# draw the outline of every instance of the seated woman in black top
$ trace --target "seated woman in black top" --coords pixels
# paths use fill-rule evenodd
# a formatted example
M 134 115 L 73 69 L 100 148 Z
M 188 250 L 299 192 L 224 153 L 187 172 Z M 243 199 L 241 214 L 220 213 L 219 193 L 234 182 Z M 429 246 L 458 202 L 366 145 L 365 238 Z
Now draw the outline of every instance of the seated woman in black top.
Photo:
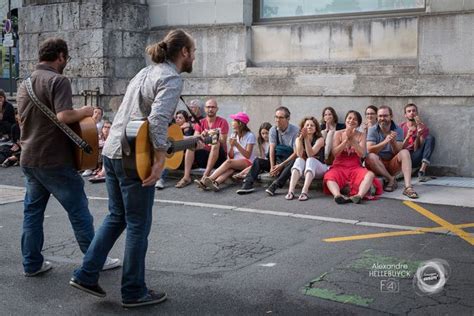
M 326 164 L 331 164 L 334 158 L 332 157 L 331 153 L 333 141 L 333 137 L 336 130 L 340 130 L 345 129 L 345 124 L 338 123 L 338 117 L 336 111 L 331 107 L 325 107 L 322 112 L 321 129 L 321 133 L 325 141 L 325 145 L 324 156 Z

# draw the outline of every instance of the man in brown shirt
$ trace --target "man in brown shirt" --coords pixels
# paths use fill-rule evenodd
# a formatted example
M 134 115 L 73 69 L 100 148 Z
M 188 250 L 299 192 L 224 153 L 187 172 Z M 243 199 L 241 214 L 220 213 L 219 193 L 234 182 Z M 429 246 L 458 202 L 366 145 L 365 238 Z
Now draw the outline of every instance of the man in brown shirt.
M 84 182 L 73 166 L 73 146 L 68 137 L 31 101 L 24 83 L 18 88 L 17 101 L 20 120 L 22 153 L 20 163 L 26 179 L 26 192 L 24 204 L 24 216 L 21 246 L 23 257 L 24 275 L 29 277 L 41 274 L 51 269 L 51 263 L 44 260 L 41 253 L 43 245 L 43 225 L 45 209 L 51 193 L 58 200 L 68 213 L 75 236 L 82 252 L 86 252 L 94 236 L 93 218 L 88 208 L 88 201 L 84 191 Z M 70 59 L 66 42 L 58 38 L 52 38 L 41 43 L 39 51 L 39 63 L 31 76 L 33 89 L 38 98 L 55 113 L 59 121 L 68 124 L 77 122 L 93 114 L 93 107 L 85 106 L 79 109 L 72 109 L 72 94 L 70 82 L 62 73 Z M 120 263 L 118 259 L 110 259 L 103 268 L 117 267 Z

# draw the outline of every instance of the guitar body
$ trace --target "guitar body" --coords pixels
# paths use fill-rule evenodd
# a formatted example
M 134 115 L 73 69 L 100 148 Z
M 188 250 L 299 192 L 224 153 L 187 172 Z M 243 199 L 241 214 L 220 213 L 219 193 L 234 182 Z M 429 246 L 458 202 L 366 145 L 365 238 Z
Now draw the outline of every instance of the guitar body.
M 142 121 L 130 121 L 127 125 L 125 133 L 126 133 L 126 138 L 131 150 L 129 155 L 123 154 L 122 157 L 122 164 L 126 175 L 130 178 L 136 178 L 145 179 L 150 175 L 154 157 L 153 156 L 153 152 L 149 136 L 149 124 L 147 120 Z
M 79 122 L 70 125 L 71 129 L 81 138 L 89 144 L 92 148 L 92 153 L 88 154 L 78 147 L 74 145 L 74 152 L 75 166 L 77 170 L 94 169 L 97 167 L 99 155 L 98 138 L 98 134 L 96 124 L 92 117 L 86 117 Z
M 138 178 L 142 180 L 146 179 L 151 173 L 151 169 L 154 159 L 154 151 L 149 136 L 149 124 L 147 120 L 141 121 L 130 121 L 127 125 L 125 132 L 125 138 L 130 148 L 130 153 L 126 154 L 122 149 L 122 163 L 126 176 L 132 178 Z M 182 163 L 184 155 L 184 150 L 195 147 L 199 137 L 185 139 L 181 129 L 177 124 L 173 124 L 168 127 L 167 138 L 169 147 L 166 154 L 165 164 L 164 168 L 176 170 Z M 210 135 L 203 143 L 216 143 L 220 137 L 217 131 L 212 137 Z

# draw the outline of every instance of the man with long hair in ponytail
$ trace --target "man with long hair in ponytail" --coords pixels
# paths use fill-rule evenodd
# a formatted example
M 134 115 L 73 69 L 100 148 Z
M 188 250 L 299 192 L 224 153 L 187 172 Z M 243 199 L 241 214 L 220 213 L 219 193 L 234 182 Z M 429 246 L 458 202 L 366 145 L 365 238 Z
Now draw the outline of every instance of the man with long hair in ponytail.
M 163 40 L 147 47 L 146 52 L 154 63 L 142 69 L 129 83 L 123 100 L 116 114 L 107 140 L 103 148 L 103 162 L 106 172 L 106 184 L 109 200 L 109 212 L 94 238 L 84 258 L 82 266 L 74 272 L 70 285 L 98 297 L 105 297 L 106 293 L 99 285 L 99 272 L 109 252 L 124 230 L 126 230 L 125 250 L 123 264 L 121 293 L 122 297 L 122 306 L 129 308 L 160 303 L 166 299 L 166 293 L 149 289 L 145 282 L 145 258 L 152 219 L 152 207 L 154 202 L 155 184 L 160 177 L 163 170 L 165 159 L 168 123 L 172 120 L 183 86 L 182 72 L 191 72 L 195 55 L 195 44 L 193 38 L 182 30 L 174 30 L 169 32 Z M 150 176 L 142 181 L 137 178 L 126 177 L 122 165 L 121 138 L 128 121 L 147 117 L 149 124 L 149 133 L 154 150 L 154 162 Z

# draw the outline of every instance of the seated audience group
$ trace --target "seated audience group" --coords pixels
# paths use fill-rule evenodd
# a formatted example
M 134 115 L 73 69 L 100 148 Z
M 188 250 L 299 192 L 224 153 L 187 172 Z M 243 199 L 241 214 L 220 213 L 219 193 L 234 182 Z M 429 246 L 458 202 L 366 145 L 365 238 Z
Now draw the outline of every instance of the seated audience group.
M 199 100 L 191 100 L 189 107 L 191 113 L 181 110 L 176 112 L 174 122 L 181 127 L 184 137 L 205 137 L 213 130 L 219 130 L 219 138 L 216 144 L 205 144 L 200 141 L 194 150 L 186 150 L 182 166 L 184 174 L 174 187 L 182 188 L 192 183 L 191 172 L 193 168 L 204 168 L 202 177 L 193 181 L 202 190 L 220 191 L 222 184 L 230 177 L 243 183 L 236 192 L 241 195 L 255 192 L 254 184 L 261 173 L 266 172 L 274 179 L 264 192 L 272 196 L 290 180 L 285 199 L 305 201 L 310 198 L 309 190 L 313 179 L 323 179 L 323 192 L 332 196 L 337 204 L 353 203 L 358 204 L 365 199 L 374 199 L 384 191 L 391 192 L 396 191 L 398 184 L 396 177 L 401 174 L 404 182 L 403 195 L 413 199 L 418 198 L 418 193 L 414 190 L 412 182 L 412 168 L 419 168 L 418 179 L 421 183 L 429 180 L 426 174 L 435 144 L 435 140 L 419 116 L 418 107 L 411 102 L 404 107 L 405 121 L 398 125 L 394 122 L 392 109 L 385 105 L 378 107 L 371 105 L 366 107 L 363 120 L 359 112 L 352 110 L 347 112 L 343 123 L 339 122 L 335 108 L 324 107 L 320 121 L 313 116 L 304 117 L 298 127 L 290 123 L 290 111 L 284 106 L 276 107 L 273 126 L 267 122 L 262 123 L 256 136 L 249 128 L 250 117 L 243 111 L 230 116 L 232 132 L 226 119 L 217 115 L 219 108 L 216 99 L 209 99 L 204 103 Z M 21 150 L 19 142 L 18 123 L 13 106 L 7 101 L 4 91 L 0 89 L 0 137 L 3 142 L 10 142 L 0 147 L 0 163 L 4 167 L 17 164 Z M 102 108 L 95 108 L 93 117 L 97 124 L 100 149 L 107 137 L 112 122 L 102 119 L 103 113 Z M 95 170 L 86 171 L 83 176 L 94 175 L 88 180 L 101 183 L 105 178 L 105 172 L 100 162 Z M 164 188 L 165 171 L 155 187 L 159 189 Z M 303 182 L 301 192 L 297 197 L 295 189 L 301 178 Z M 382 184 L 378 177 L 384 180 Z
M 205 136 L 213 129 L 220 129 L 220 138 L 218 144 L 206 145 L 200 143 L 195 150 L 186 150 L 184 162 L 184 174 L 175 187 L 182 188 L 192 183 L 191 170 L 197 167 L 205 169 L 202 177 L 194 181 L 197 186 L 204 190 L 220 191 L 223 183 L 230 177 L 237 181 L 242 180 L 241 188 L 236 191 L 239 195 L 255 192 L 254 184 L 261 173 L 266 172 L 274 179 L 264 192 L 272 196 L 290 180 L 288 190 L 284 199 L 305 201 L 310 198 L 309 190 L 313 179 L 323 179 L 323 192 L 332 196 L 337 204 L 353 203 L 358 204 L 365 199 L 374 199 L 384 191 L 391 192 L 397 189 L 397 176 L 403 175 L 404 186 L 403 195 L 413 199 L 419 197 L 412 184 L 412 168 L 419 168 L 418 178 L 421 183 L 428 180 L 426 173 L 435 144 L 434 138 L 429 134 L 429 130 L 419 117 L 417 105 L 411 103 L 406 105 L 404 109 L 405 121 L 398 126 L 393 120 L 392 108 L 384 105 L 378 108 L 372 104 L 366 107 L 363 119 L 359 112 L 352 110 L 346 113 L 344 122 L 340 123 L 335 109 L 331 107 L 323 108 L 321 121 L 311 115 L 303 118 L 298 127 L 290 123 L 290 111 L 284 105 L 275 109 L 274 126 L 267 122 L 262 123 L 256 137 L 247 126 L 251 118 L 243 111 L 231 116 L 233 129 L 229 133 L 229 126 L 226 119 L 217 115 L 218 108 L 216 99 L 208 99 L 204 107 L 206 116 L 193 126 L 186 111 L 177 112 L 176 122 L 180 125 L 188 123 L 184 128 L 194 131 L 194 136 Z M 303 183 L 301 192 L 297 197 L 295 189 L 301 178 Z M 195 105 L 195 109 L 198 114 L 200 107 Z

